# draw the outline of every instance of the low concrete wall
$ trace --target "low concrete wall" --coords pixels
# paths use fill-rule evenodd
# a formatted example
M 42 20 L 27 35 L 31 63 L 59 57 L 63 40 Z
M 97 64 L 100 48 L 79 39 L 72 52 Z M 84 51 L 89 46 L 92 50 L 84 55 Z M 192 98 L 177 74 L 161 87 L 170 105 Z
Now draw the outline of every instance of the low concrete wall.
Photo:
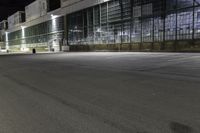
M 0 42 L 0 49 L 5 49 L 5 47 L 6 47 L 4 42 Z
M 189 52 L 200 52 L 200 41 L 165 41 L 167 42 L 163 42 L 145 43 L 140 43 L 122 44 L 102 44 L 96 45 L 98 44 L 92 45 L 71 45 L 70 47 L 70 51 L 134 51 L 151 52 Z
M 138 52 L 136 51 L 147 52 L 200 52 L 200 40 L 190 41 L 192 40 L 184 41 L 169 41 L 163 42 L 145 43 L 138 43 L 114 44 L 103 44 L 85 45 L 71 45 L 70 47 L 70 51 L 84 51 L 86 52 L 93 51 L 133 51 Z M 38 51 L 49 51 L 47 44 L 43 43 L 45 44 L 27 44 L 27 49 L 28 47 L 31 53 L 32 49 L 33 48 L 34 48 Z M 20 51 L 21 45 L 13 45 L 15 46 L 10 46 L 10 51 L 16 52 Z
M 9 51 L 12 52 L 32 52 L 33 47 L 35 50 L 36 48 L 36 51 L 40 52 L 44 52 L 49 51 L 49 50 L 46 44 L 44 43 L 45 44 L 40 43 L 42 44 L 26 44 L 26 50 L 24 51 L 22 50 L 22 46 L 20 45 L 15 45 L 9 46 Z

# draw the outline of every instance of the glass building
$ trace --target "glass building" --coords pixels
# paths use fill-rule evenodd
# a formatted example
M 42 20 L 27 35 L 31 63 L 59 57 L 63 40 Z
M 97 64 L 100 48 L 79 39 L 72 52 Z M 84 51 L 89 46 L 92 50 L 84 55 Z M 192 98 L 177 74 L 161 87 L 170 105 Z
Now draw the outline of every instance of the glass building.
M 62 40 L 66 40 L 66 44 L 70 46 L 72 50 L 118 50 L 141 51 L 145 50 L 152 51 L 158 51 L 162 50 L 171 51 L 175 51 L 200 50 L 199 42 L 200 36 L 200 0 L 108 0 L 105 2 L 101 2 L 88 7 L 65 13 L 56 18 L 31 26 L 22 28 L 13 32 L 7 33 L 6 41 L 9 47 L 22 47 L 22 45 L 26 45 L 26 47 L 51 47 L 56 38 L 60 45 L 65 45 Z M 63 10 L 62 6 L 59 10 Z

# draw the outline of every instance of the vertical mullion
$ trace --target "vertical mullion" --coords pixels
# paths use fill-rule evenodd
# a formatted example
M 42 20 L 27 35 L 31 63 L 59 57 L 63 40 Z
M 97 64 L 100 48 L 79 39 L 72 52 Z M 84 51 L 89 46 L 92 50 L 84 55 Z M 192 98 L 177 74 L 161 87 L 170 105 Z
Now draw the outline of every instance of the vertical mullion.
M 130 0 L 131 4 L 131 18 L 130 27 L 131 25 L 130 30 L 130 45 L 132 43 L 132 39 L 133 25 L 133 0 Z
M 153 35 L 152 40 L 153 44 L 155 39 L 154 38 L 154 33 L 155 35 L 154 31 L 155 25 L 154 26 L 155 19 L 154 21 L 155 17 L 155 13 L 153 9 L 152 13 L 153 11 L 153 26 L 152 24 L 153 30 L 152 28 L 153 32 L 152 35 L 153 33 L 152 37 Z
M 192 27 L 193 25 L 192 30 L 192 39 L 194 42 L 195 37 L 194 39 L 195 29 L 195 5 L 194 0 L 193 1 L 193 23 Z
M 102 7 L 101 3 L 99 6 L 99 10 L 100 14 L 99 14 L 100 16 L 99 21 L 99 25 L 100 31 L 103 31 L 102 30 L 102 25 L 101 20 L 102 22 L 101 16 L 102 18 L 102 14 L 101 10 L 102 12 L 101 5 Z M 99 35 L 100 33 L 100 38 L 102 38 L 102 33 L 100 32 Z M 102 43 L 101 41 L 100 43 Z
M 86 9 L 84 13 L 86 21 L 85 19 L 84 21 L 86 22 L 83 22 L 87 24 L 84 25 L 84 29 L 86 30 L 84 34 L 84 43 L 88 45 L 88 41 L 87 38 L 88 40 L 87 36 L 88 38 L 89 28 L 89 23 L 88 19 L 89 21 L 88 17 L 89 19 L 88 14 L 89 16 L 88 12 L 89 14 L 89 9 Z
M 178 33 L 178 0 L 176 0 L 176 7 L 175 5 L 176 9 L 175 7 L 176 19 L 176 26 L 175 29 L 176 27 L 175 36 L 175 41 L 174 48 L 175 52 L 177 49 L 177 45 Z
M 143 8 L 142 4 L 143 4 L 141 1 L 141 23 L 140 21 L 141 25 L 141 31 L 140 35 L 141 33 L 140 42 L 141 43 L 140 46 L 141 48 L 143 40 L 143 34 L 142 36 L 143 33 L 143 29 L 142 31 L 143 27 L 143 23 L 142 25 L 143 21 L 143 11 L 142 13 Z
M 93 44 L 94 42 L 93 46 L 95 43 L 95 38 L 96 34 L 95 29 L 95 7 L 92 8 L 93 16 L 93 27 L 92 25 L 93 29 Z
M 176 0 L 176 9 L 175 9 L 176 11 L 175 12 L 176 12 L 176 27 L 175 27 L 176 28 L 176 32 L 175 32 L 175 47 L 177 42 L 177 35 L 178 35 L 178 0 Z M 175 48 L 176 48 L 176 47 Z
M 164 49 L 165 42 L 166 38 L 165 39 L 166 33 L 166 0 L 163 0 L 163 13 L 162 11 L 163 19 L 163 42 L 162 49 Z
M 108 21 L 109 23 L 108 19 L 108 15 L 109 11 L 108 2 L 106 4 L 106 42 L 108 45 Z

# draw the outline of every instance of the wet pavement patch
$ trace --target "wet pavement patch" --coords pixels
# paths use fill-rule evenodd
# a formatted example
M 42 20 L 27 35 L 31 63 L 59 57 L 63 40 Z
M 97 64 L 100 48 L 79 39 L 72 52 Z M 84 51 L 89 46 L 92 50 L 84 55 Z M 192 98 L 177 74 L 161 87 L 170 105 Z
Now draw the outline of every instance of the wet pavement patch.
M 170 124 L 170 128 L 172 131 L 172 133 L 192 133 L 193 132 L 191 127 L 188 126 L 177 122 L 171 122 Z

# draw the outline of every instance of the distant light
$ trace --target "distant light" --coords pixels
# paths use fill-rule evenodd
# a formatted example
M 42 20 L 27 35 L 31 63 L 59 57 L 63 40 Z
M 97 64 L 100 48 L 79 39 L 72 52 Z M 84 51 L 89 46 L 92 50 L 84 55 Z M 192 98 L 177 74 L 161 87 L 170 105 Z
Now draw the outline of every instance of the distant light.
M 25 26 L 21 26 L 22 29 L 25 29 L 27 27 Z
M 151 36 L 151 33 L 147 33 L 146 36 Z
M 108 2 L 110 0 L 103 0 L 103 2 Z
M 60 16 L 51 14 L 51 19 L 55 19 Z
M 99 29 L 98 27 L 97 32 L 102 32 L 100 27 Z

